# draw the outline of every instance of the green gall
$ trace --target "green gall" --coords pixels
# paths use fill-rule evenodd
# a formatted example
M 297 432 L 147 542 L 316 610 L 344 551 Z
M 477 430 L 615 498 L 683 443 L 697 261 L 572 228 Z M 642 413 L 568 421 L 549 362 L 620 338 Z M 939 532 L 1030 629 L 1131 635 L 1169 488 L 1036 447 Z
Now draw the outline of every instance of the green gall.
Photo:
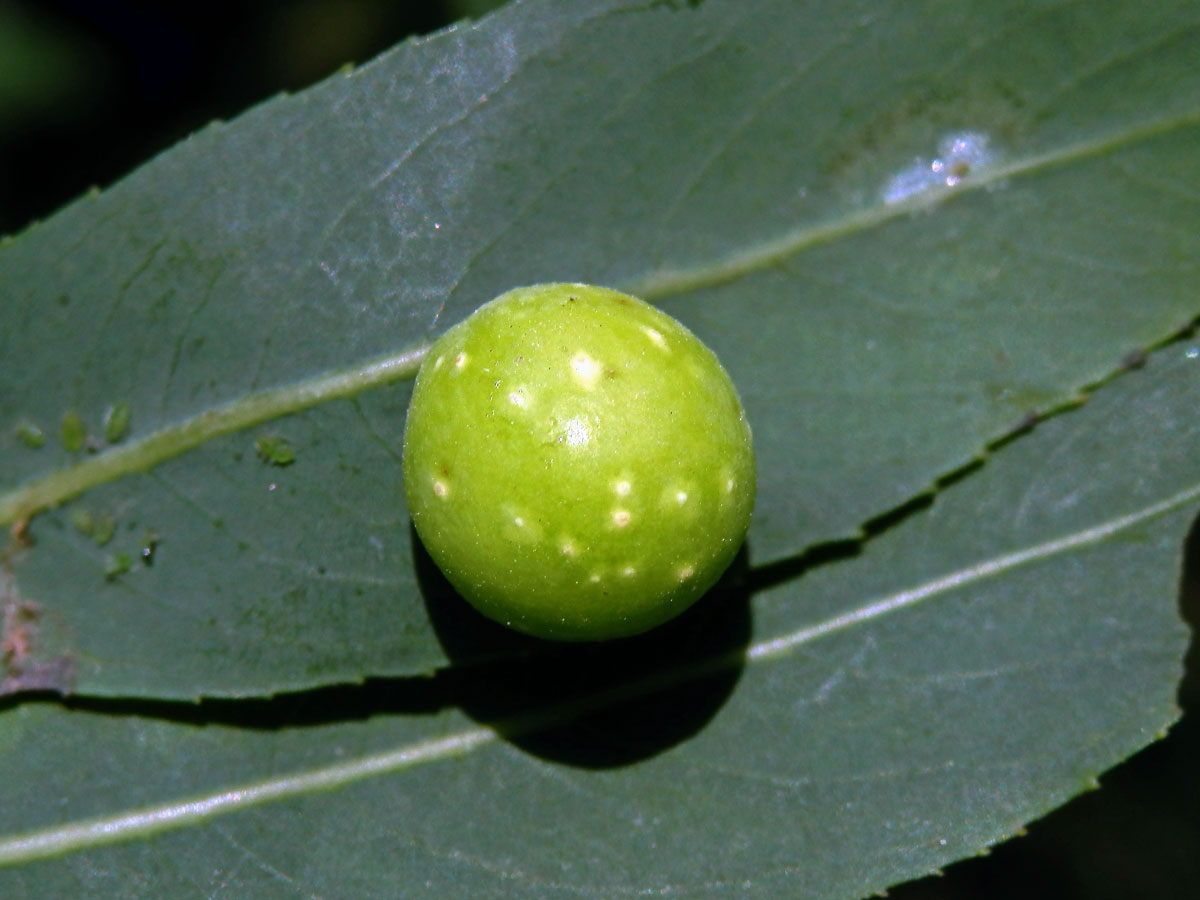
M 678 615 L 712 586 L 734 558 L 748 528 L 755 494 L 755 464 L 750 429 L 734 386 L 714 354 L 678 321 L 638 299 L 606 288 L 575 284 L 548 284 L 513 290 L 485 305 L 438 339 L 421 366 L 408 413 L 403 457 L 406 498 L 413 524 L 433 560 L 463 597 L 486 616 L 534 636 L 565 640 L 602 640 L 639 634 Z

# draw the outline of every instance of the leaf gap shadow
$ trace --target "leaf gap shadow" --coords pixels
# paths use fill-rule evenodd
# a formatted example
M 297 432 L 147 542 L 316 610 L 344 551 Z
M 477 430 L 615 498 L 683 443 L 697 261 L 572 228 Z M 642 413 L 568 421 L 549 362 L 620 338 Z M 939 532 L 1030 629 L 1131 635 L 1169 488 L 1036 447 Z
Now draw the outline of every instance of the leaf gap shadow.
M 450 669 L 438 674 L 454 684 L 450 691 L 458 706 L 474 719 L 493 728 L 513 746 L 542 759 L 588 769 L 615 768 L 648 759 L 697 735 L 730 697 L 741 674 L 751 631 L 747 555 L 744 547 L 720 581 L 689 609 L 668 623 L 639 636 L 603 642 L 562 643 L 525 636 L 488 619 L 471 607 L 449 584 L 410 527 L 417 579 L 436 635 L 450 661 Z
M 1186 715 L 1193 716 L 1200 714 L 1200 636 L 1200 514 L 1193 521 L 1184 543 L 1182 572 L 1180 578 L 1180 615 L 1191 631 L 1191 639 L 1184 663 L 1184 676 L 1180 685 L 1178 700 L 1180 706 Z
M 360 684 L 340 684 L 258 697 L 203 697 L 196 700 L 63 695 L 55 691 L 29 691 L 0 696 L 0 714 L 20 705 L 53 704 L 78 712 L 112 716 L 130 716 L 201 727 L 213 725 L 263 731 L 322 726 L 351 721 L 363 721 L 379 715 L 430 715 L 455 704 L 447 685 L 436 676 L 416 676 L 405 678 L 371 678 Z

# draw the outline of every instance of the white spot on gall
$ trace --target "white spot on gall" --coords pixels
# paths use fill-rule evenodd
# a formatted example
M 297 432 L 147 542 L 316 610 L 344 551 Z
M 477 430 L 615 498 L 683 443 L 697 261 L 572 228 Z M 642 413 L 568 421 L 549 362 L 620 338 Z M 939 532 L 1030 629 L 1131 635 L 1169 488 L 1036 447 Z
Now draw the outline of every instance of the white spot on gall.
M 638 570 L 633 566 L 627 566 L 622 569 L 622 574 L 626 577 L 632 577 L 636 575 Z
M 590 430 L 587 424 L 584 420 L 577 418 L 572 418 L 566 422 L 565 443 L 569 446 L 575 446 L 587 444 L 590 439 Z
M 603 368 L 600 362 L 594 359 L 583 350 L 578 350 L 572 358 L 570 365 L 575 378 L 588 390 L 592 390 L 599 379 Z
M 614 486 L 614 491 L 619 496 L 628 496 L 631 491 L 631 483 L 627 480 L 620 480 Z
M 449 495 L 449 487 L 446 482 L 439 479 L 434 479 L 433 484 L 433 491 L 437 497 L 444 499 Z
M 518 388 L 517 390 L 508 394 L 508 401 L 513 405 L 523 409 L 528 407 L 529 401 L 524 392 L 524 388 Z
M 459 352 L 454 359 L 454 364 L 456 368 L 461 369 L 465 368 L 469 358 L 465 352 Z
M 509 539 L 526 544 L 537 542 L 544 539 L 543 531 L 536 513 L 528 509 L 509 506 L 504 510 L 505 522 L 505 533 Z
M 617 527 L 624 527 L 628 525 L 631 520 L 631 515 L 629 511 L 624 509 L 615 509 L 612 514 L 612 520 Z
M 681 505 L 686 503 L 688 499 L 688 493 L 682 490 L 675 493 L 675 497 L 676 501 Z
M 665 351 L 670 350 L 662 333 L 651 327 L 647 326 L 642 329 L 643 332 L 656 346 Z
M 684 566 L 679 569 L 678 574 L 680 581 L 686 581 L 694 576 L 696 570 L 691 566 Z

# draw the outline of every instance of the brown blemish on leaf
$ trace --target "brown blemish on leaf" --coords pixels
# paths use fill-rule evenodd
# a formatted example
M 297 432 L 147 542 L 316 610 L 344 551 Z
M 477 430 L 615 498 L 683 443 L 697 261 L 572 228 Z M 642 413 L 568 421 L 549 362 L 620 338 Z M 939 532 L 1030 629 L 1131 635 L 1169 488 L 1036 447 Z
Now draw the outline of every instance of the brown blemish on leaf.
M 74 657 L 60 646 L 66 630 L 63 623 L 56 621 L 40 604 L 20 597 L 17 593 L 10 574 L 0 575 L 0 609 L 0 695 L 34 691 L 53 691 L 65 695 L 71 693 L 75 678 Z
M 30 515 L 25 515 L 15 521 L 9 530 L 9 538 L 0 551 L 0 564 L 3 568 L 3 577 L 8 577 L 12 564 L 19 561 L 36 542 L 29 529 L 30 521 Z
M 923 86 L 915 90 L 897 86 L 885 102 L 849 107 L 842 112 L 842 136 L 821 159 L 819 167 L 829 185 L 855 185 L 862 189 L 878 187 L 882 172 L 903 165 L 915 154 L 932 152 L 940 135 L 974 129 L 986 129 L 1001 145 L 1014 146 L 1032 129 L 1034 120 L 1022 93 L 1008 84 L 981 76 L 952 79 L 934 86 Z M 951 174 L 964 176 L 971 166 L 959 162 Z
M 13 524 L 10 530 L 11 542 L 9 552 L 14 553 L 21 549 L 26 549 L 33 546 L 34 542 L 33 538 L 28 529 L 30 520 L 29 516 L 24 516 Z
M 1148 354 L 1145 349 L 1136 348 L 1127 353 L 1123 358 L 1121 364 L 1124 369 L 1129 370 L 1140 369 L 1144 367 L 1148 360 Z

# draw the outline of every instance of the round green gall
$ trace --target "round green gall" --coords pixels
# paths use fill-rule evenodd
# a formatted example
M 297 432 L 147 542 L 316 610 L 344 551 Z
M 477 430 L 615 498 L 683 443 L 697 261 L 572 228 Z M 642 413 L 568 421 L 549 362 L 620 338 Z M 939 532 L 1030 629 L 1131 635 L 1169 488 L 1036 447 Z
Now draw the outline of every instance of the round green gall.
M 413 524 L 433 560 L 463 597 L 486 616 L 533 636 L 564 640 L 601 640 L 638 634 L 675 617 L 712 586 L 736 555 L 749 524 L 755 491 L 755 467 L 750 428 L 733 384 L 713 353 L 679 322 L 639 299 L 609 289 L 579 284 L 547 284 L 515 289 L 486 304 L 437 340 L 420 368 L 408 414 L 404 446 L 404 487 Z

